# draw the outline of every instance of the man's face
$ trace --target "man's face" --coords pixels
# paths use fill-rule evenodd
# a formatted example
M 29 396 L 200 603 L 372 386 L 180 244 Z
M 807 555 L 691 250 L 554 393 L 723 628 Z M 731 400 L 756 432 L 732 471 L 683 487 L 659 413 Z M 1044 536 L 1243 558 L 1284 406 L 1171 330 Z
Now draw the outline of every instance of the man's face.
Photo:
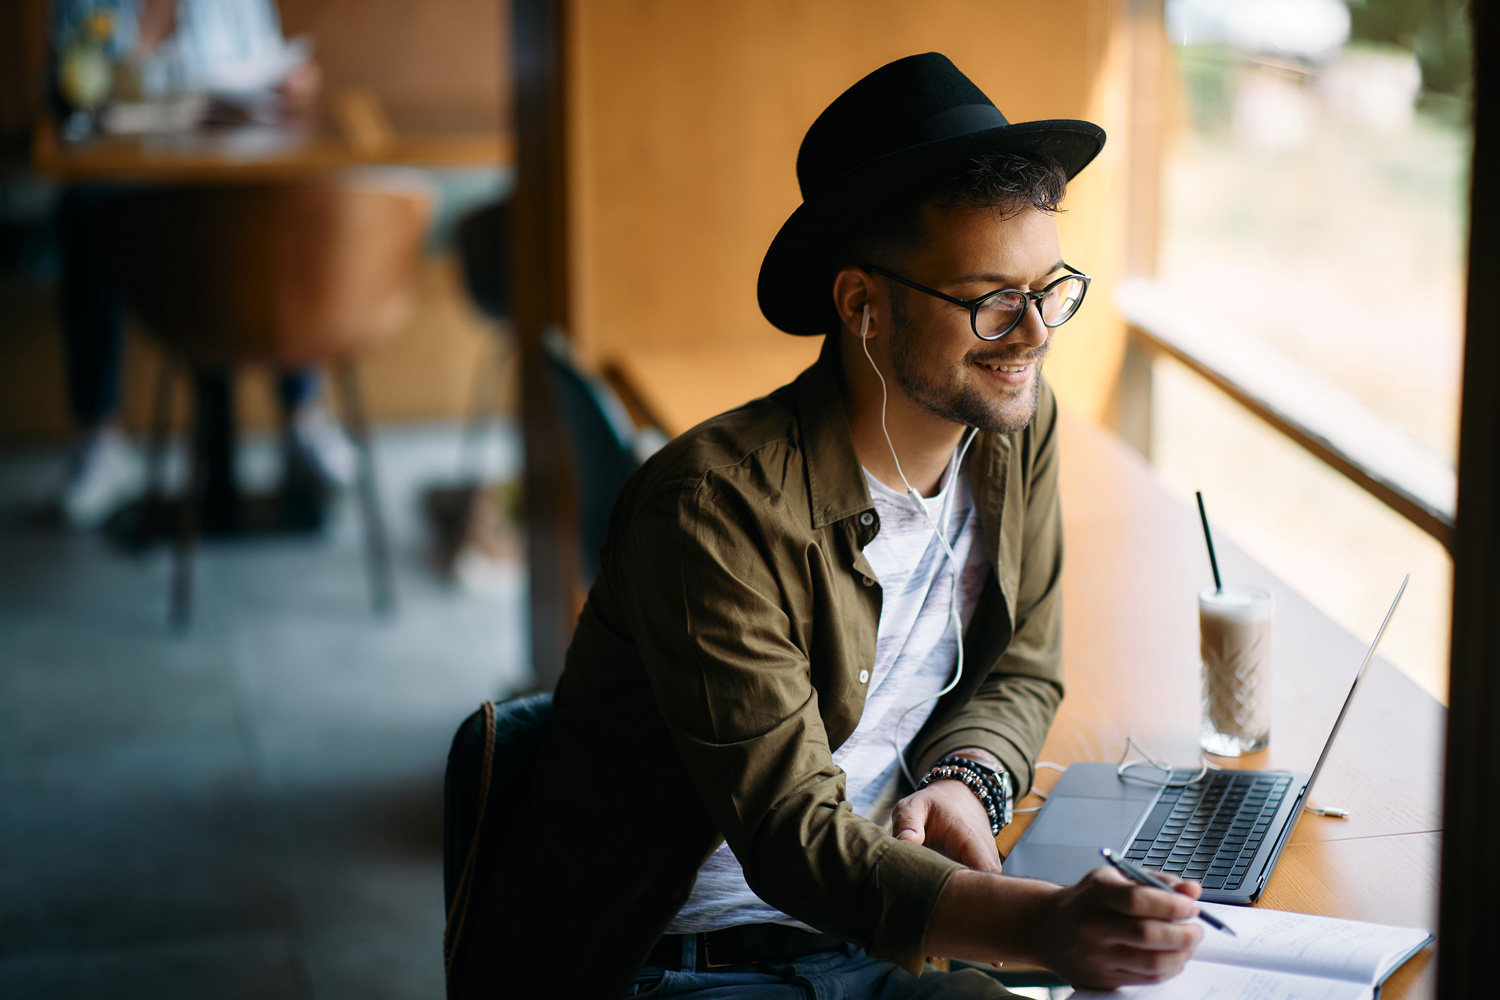
M 938 417 L 987 431 L 1005 433 L 1024 428 L 1034 416 L 1039 390 L 1041 365 L 1049 347 L 1051 335 L 1032 304 L 1017 327 L 999 340 L 985 342 L 973 334 L 967 309 L 886 280 L 891 296 L 892 329 L 890 351 L 897 384 L 908 397 Z M 923 205 L 928 237 L 927 247 L 909 257 L 897 274 L 966 301 L 1001 288 L 1037 290 L 1059 275 L 1061 256 L 1055 221 L 1051 215 L 1029 207 L 1006 219 L 999 210 L 959 208 L 945 210 Z

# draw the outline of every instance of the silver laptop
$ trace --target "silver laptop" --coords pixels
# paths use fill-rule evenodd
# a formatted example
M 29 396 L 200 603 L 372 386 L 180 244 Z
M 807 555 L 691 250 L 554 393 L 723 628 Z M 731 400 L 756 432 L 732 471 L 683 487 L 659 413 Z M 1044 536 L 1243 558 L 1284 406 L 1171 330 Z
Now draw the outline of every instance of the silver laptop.
M 1070 766 L 1003 864 L 1005 874 L 1071 885 L 1099 864 L 1099 849 L 1106 846 L 1146 867 L 1201 882 L 1203 900 L 1247 905 L 1260 897 L 1270 873 L 1291 836 L 1357 690 L 1411 577 L 1406 575 L 1362 663 L 1311 775 L 1281 771 L 1210 771 L 1196 782 L 1197 768 L 1155 773 L 1145 780 L 1119 775 L 1115 764 L 1085 763 Z

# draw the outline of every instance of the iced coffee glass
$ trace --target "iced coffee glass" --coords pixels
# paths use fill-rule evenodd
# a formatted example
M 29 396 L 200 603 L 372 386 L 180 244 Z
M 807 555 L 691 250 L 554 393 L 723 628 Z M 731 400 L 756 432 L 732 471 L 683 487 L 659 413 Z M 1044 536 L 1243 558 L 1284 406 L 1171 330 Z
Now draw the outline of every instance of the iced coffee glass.
M 1210 753 L 1223 756 L 1237 756 L 1256 752 L 1268 747 L 1270 733 L 1273 601 L 1270 591 L 1256 586 L 1226 585 L 1223 589 L 1205 588 L 1199 595 L 1203 706 L 1201 746 Z

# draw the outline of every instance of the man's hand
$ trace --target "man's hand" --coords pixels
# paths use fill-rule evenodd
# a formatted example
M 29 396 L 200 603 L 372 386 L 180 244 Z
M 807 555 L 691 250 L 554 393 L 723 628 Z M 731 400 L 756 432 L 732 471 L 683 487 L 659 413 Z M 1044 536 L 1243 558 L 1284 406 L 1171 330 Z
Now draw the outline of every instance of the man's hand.
M 1001 861 L 985 808 L 971 789 L 958 780 L 940 779 L 898 802 L 893 811 L 893 830 L 896 838 L 927 846 L 972 869 L 997 874 L 1001 872 Z
M 1095 870 L 1068 889 L 1040 881 L 962 871 L 953 874 L 940 898 L 924 944 L 928 954 L 986 962 L 1017 961 L 1044 966 L 1060 974 L 1073 986 L 1110 989 L 1123 985 L 1161 982 L 1179 972 L 1204 935 L 1199 922 L 1180 923 L 1197 915 L 1198 885 L 1163 874 L 1159 876 L 1176 887 L 1175 893 L 1138 885 L 1106 866 Z
M 1179 973 L 1205 933 L 1199 923 L 1176 923 L 1197 916 L 1198 885 L 1161 872 L 1157 874 L 1175 888 L 1174 893 L 1138 885 L 1111 868 L 1102 866 L 1047 901 L 1040 911 L 1035 940 L 1041 962 L 1076 986 L 1111 989 L 1124 985 L 1158 983 Z

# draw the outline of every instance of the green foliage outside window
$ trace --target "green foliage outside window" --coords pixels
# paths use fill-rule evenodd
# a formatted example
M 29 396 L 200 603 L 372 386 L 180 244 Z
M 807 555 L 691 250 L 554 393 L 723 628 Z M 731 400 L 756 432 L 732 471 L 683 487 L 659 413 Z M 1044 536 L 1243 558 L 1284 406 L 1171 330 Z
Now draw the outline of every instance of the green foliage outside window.
M 1424 90 L 1467 99 L 1472 75 L 1472 51 L 1467 0 L 1350 0 L 1351 37 L 1359 41 L 1393 44 L 1414 52 L 1422 71 Z

